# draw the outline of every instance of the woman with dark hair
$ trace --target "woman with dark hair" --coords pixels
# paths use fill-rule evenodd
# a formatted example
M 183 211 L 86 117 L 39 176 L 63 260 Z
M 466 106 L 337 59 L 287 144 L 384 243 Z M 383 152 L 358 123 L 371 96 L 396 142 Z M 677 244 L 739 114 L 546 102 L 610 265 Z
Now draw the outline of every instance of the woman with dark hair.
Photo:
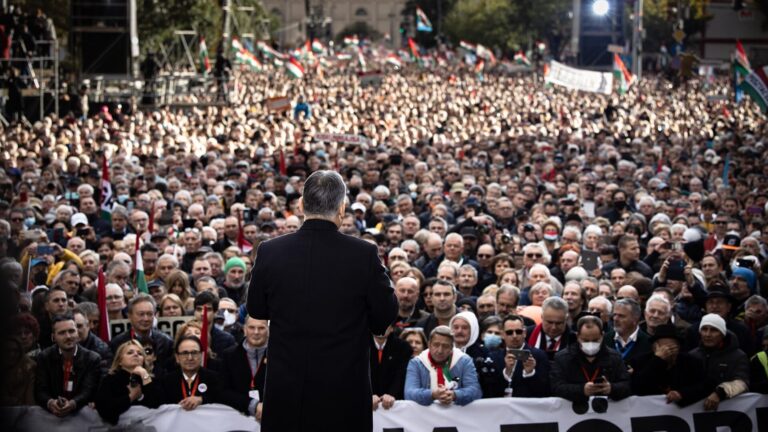
M 175 343 L 175 358 L 181 369 L 166 374 L 162 382 L 163 396 L 163 404 L 177 404 L 186 410 L 193 410 L 202 404 L 216 403 L 220 401 L 220 381 L 217 374 L 203 366 L 202 345 L 200 339 L 195 336 L 182 336 Z
M 108 373 L 103 379 L 98 391 L 96 401 L 96 408 L 102 418 L 109 423 L 116 424 L 121 414 L 128 410 L 131 406 L 139 405 L 155 409 L 160 403 L 160 392 L 158 384 L 154 382 L 150 374 L 145 367 L 145 360 L 146 356 L 145 349 L 138 340 L 132 339 L 120 345 L 117 350 Z

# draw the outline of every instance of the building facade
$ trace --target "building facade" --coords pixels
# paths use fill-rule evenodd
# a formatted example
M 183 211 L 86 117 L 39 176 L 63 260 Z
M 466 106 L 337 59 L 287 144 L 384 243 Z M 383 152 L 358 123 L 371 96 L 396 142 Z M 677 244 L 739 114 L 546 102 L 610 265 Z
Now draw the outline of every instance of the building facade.
M 317 24 L 315 33 L 321 38 L 329 36 L 333 38 L 349 25 L 360 22 L 365 23 L 383 36 L 389 36 L 393 46 L 401 46 L 399 29 L 402 18 L 402 12 L 405 6 L 405 0 L 309 0 L 310 6 L 310 13 Z M 280 28 L 275 36 L 278 42 L 284 47 L 296 46 L 306 41 L 308 19 L 305 0 L 263 0 L 264 8 L 278 17 L 280 22 Z

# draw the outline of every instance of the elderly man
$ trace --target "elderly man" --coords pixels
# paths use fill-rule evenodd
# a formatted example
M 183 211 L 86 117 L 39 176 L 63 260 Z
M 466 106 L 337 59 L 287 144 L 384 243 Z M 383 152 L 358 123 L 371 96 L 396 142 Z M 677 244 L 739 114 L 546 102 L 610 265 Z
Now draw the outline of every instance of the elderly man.
M 578 320 L 576 325 L 577 337 L 577 343 L 572 344 L 565 350 L 558 353 L 552 365 L 550 380 L 553 395 L 569 400 L 574 402 L 574 410 L 578 413 L 586 412 L 586 404 L 590 397 L 595 396 L 609 397 L 614 400 L 620 400 L 629 396 L 631 392 L 629 376 L 618 353 L 603 344 L 603 336 L 602 323 L 599 318 L 592 316 L 584 316 Z M 593 409 L 598 410 L 598 405 L 593 403 Z
M 261 419 L 262 400 L 267 369 L 267 351 L 269 335 L 268 321 L 247 317 L 243 327 L 244 337 L 242 343 L 231 346 L 224 351 L 221 357 L 222 361 L 221 378 L 223 387 L 222 398 L 224 403 L 241 412 L 255 416 L 257 420 Z
M 399 279 L 395 285 L 395 292 L 398 302 L 398 317 L 395 323 L 396 333 L 400 333 L 401 329 L 416 326 L 419 321 L 426 318 L 430 314 L 416 308 L 416 304 L 419 296 L 419 282 L 415 279 L 407 276 Z
M 110 345 L 112 352 L 117 352 L 117 348 L 125 342 L 132 339 L 137 339 L 146 347 L 152 347 L 157 359 L 154 365 L 154 372 L 155 376 L 161 376 L 165 371 L 173 352 L 173 342 L 169 336 L 153 327 L 154 324 L 155 312 L 157 308 L 154 300 L 151 296 L 144 294 L 140 294 L 131 299 L 128 305 L 128 316 L 131 326 L 130 330 L 122 333 L 112 338 Z
M 706 398 L 703 405 L 705 410 L 717 410 L 720 402 L 734 397 L 747 391 L 749 387 L 750 370 L 748 356 L 739 348 L 735 336 L 727 330 L 725 321 L 719 314 L 709 313 L 703 317 L 699 325 L 700 339 L 700 346 L 692 351 L 691 355 L 701 361 L 705 367 L 705 380 L 711 393 Z
M 642 314 L 641 308 L 638 302 L 632 299 L 626 298 L 621 300 L 617 300 L 613 307 L 613 328 L 606 332 L 604 342 L 608 347 L 613 348 L 620 354 L 625 365 L 632 371 L 635 367 L 635 360 L 651 352 L 651 345 L 650 338 L 645 332 L 640 329 L 639 324 Z
M 229 247 L 233 246 L 237 246 L 237 238 L 239 231 L 238 221 L 236 217 L 231 216 L 224 219 L 224 237 L 218 239 L 218 241 L 212 245 L 213 250 L 220 253 Z
M 420 355 L 410 360 L 405 381 L 405 399 L 414 401 L 422 405 L 430 405 L 436 401 L 443 405 L 465 405 L 483 396 L 472 359 L 454 346 L 454 337 L 449 327 L 440 325 L 433 329 L 430 333 L 428 349 L 424 350 Z
M 164 280 L 170 273 L 170 272 L 179 268 L 179 264 L 178 260 L 174 255 L 168 254 L 163 254 L 158 258 L 157 262 L 156 279 Z
M 493 385 L 485 397 L 544 397 L 549 395 L 549 378 L 550 362 L 545 352 L 526 344 L 526 327 L 522 318 L 516 315 L 508 315 L 503 322 L 503 330 L 504 350 L 496 350 L 490 355 L 496 364 Z
M 460 265 L 468 264 L 472 265 L 475 269 L 479 269 L 479 265 L 474 261 L 464 255 L 464 239 L 459 233 L 451 233 L 446 235 L 443 247 L 443 255 L 427 264 L 423 269 L 424 277 L 433 277 L 437 275 L 437 271 L 440 265 L 445 259 L 456 263 Z
M 568 305 L 566 301 L 559 297 L 549 297 L 542 303 L 541 323 L 527 328 L 528 340 L 528 344 L 533 347 L 540 349 L 546 352 L 550 361 L 554 359 L 556 353 L 564 350 L 575 341 L 575 337 L 570 331 L 567 324 L 568 310 Z

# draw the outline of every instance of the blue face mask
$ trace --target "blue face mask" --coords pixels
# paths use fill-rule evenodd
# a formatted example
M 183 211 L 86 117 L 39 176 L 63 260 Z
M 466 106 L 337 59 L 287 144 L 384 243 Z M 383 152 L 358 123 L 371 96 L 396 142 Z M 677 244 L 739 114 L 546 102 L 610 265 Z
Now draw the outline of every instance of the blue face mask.
M 483 342 L 486 348 L 492 349 L 496 348 L 500 346 L 502 342 L 502 340 L 501 336 L 493 334 L 486 334 L 483 339 Z
M 79 194 L 76 192 L 65 192 L 64 197 L 68 200 L 75 200 L 79 199 Z
M 124 195 L 120 194 L 122 195 L 117 195 L 117 198 L 118 202 L 122 204 L 123 203 L 129 199 L 130 197 L 128 194 Z
M 24 225 L 28 228 L 29 228 L 35 225 L 36 221 L 35 217 L 28 217 L 24 219 Z

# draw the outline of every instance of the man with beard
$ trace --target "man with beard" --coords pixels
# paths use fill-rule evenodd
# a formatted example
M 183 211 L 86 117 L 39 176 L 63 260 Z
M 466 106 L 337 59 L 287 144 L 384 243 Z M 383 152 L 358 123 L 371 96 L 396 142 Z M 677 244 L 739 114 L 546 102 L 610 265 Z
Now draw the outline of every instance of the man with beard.
M 429 314 L 416 308 L 416 304 L 419 294 L 419 284 L 416 279 L 409 277 L 402 277 L 397 282 L 395 286 L 395 294 L 398 300 L 398 317 L 395 323 L 396 333 L 400 333 L 402 329 L 415 326 L 421 320 L 426 318 Z

